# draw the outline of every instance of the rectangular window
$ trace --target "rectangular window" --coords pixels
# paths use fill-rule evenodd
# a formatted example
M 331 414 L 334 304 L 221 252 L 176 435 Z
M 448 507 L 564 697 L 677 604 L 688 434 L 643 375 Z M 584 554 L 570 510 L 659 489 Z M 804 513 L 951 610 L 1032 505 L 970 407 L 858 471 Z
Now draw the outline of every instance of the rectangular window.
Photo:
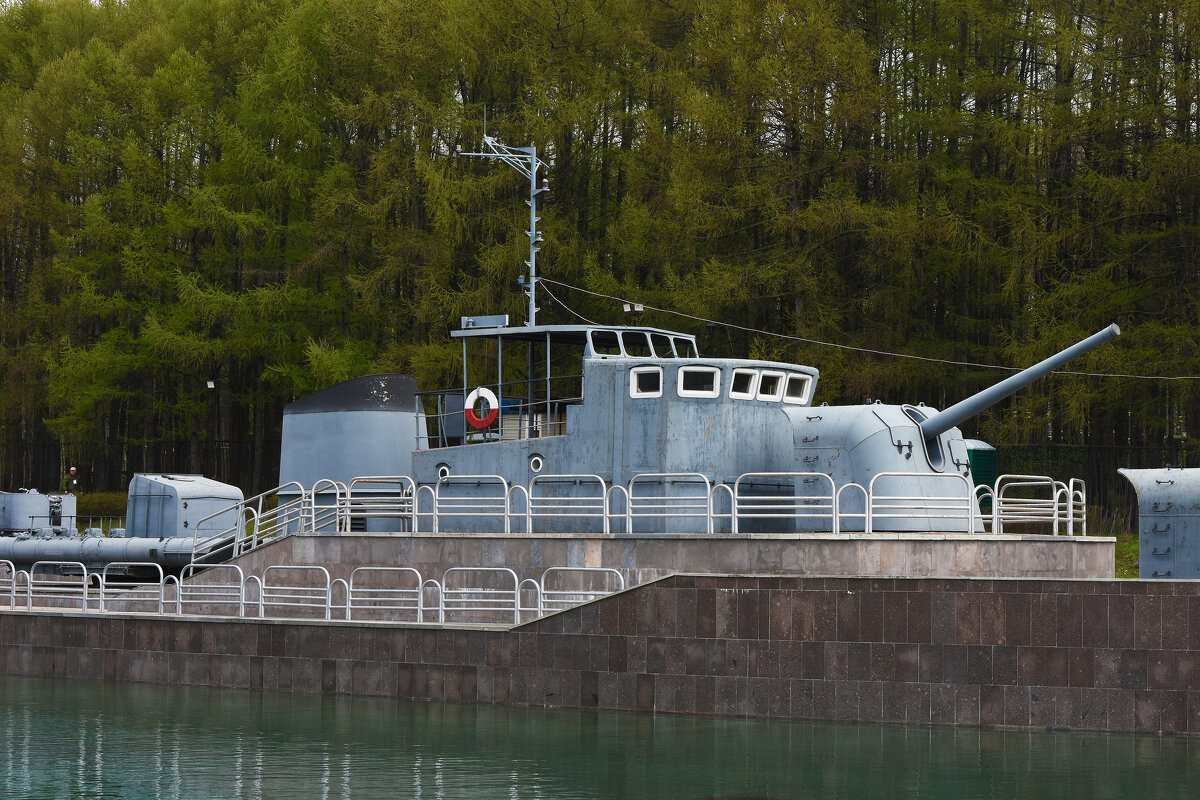
M 763 371 L 760 376 L 757 394 L 757 399 L 764 401 L 779 401 L 783 395 L 784 373 L 771 371 Z
M 643 358 L 650 357 L 652 354 L 647 336 L 645 332 L 637 331 L 626 331 L 621 333 L 621 339 L 624 349 L 625 355 L 629 357 Z
M 673 337 L 673 340 L 677 356 L 681 358 L 697 358 L 698 354 L 692 341 L 681 337 Z
M 620 356 L 621 352 L 620 343 L 615 332 L 604 330 L 593 330 L 589 332 L 589 336 L 592 353 L 597 356 Z
M 677 392 L 680 397 L 718 397 L 720 389 L 720 369 L 712 367 L 683 367 L 679 369 Z
M 789 374 L 787 378 L 786 389 L 784 395 L 784 402 L 794 404 L 808 404 L 811 381 L 809 376 L 796 374 Z
M 653 398 L 662 396 L 662 368 L 657 366 L 643 366 L 630 369 L 630 396 L 634 398 Z
M 655 333 L 650 335 L 655 355 L 660 358 L 671 358 L 675 357 L 675 353 L 671 343 L 671 338 L 665 335 Z
M 754 370 L 746 369 L 735 369 L 732 374 L 728 397 L 735 399 L 754 399 L 757 386 L 758 373 Z

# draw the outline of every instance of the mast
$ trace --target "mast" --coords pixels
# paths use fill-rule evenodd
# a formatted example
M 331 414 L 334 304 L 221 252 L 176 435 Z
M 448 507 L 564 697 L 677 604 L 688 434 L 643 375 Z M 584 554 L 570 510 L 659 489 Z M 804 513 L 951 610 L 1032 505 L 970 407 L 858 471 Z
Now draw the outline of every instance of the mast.
M 538 158 L 536 147 L 510 147 L 485 134 L 482 139 L 489 152 L 457 152 L 460 156 L 478 157 L 499 160 L 511 166 L 529 181 L 530 196 L 526 202 L 530 209 L 530 223 L 526 234 L 529 238 L 529 256 L 525 263 L 529 270 L 528 277 L 522 275 L 519 282 L 528 296 L 527 326 L 536 326 L 536 314 L 538 310 L 535 297 L 537 280 L 536 257 L 543 236 L 537 231 L 537 224 L 540 219 L 537 215 L 537 201 L 539 196 L 548 190 L 548 179 L 543 177 L 539 182 L 538 173 L 540 169 L 549 170 L 552 165 Z

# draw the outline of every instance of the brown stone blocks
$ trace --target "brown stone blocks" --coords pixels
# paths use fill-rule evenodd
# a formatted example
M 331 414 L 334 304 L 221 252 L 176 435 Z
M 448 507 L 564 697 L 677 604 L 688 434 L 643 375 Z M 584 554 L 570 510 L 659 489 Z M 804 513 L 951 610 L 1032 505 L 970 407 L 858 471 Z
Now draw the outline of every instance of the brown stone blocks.
M 774 640 L 787 640 L 791 638 L 792 622 L 791 597 L 795 593 L 781 590 L 773 590 L 768 593 L 767 597 L 768 609 L 768 625 L 767 638 Z
M 1065 686 L 1069 685 L 1068 666 L 1068 650 L 1062 648 L 1040 647 L 1023 647 L 1017 649 L 1018 674 L 1017 679 L 1018 684 L 1029 686 Z
M 932 623 L 931 598 L 928 592 L 908 592 L 907 599 L 908 643 L 932 643 Z
M 791 619 L 790 630 L 791 638 L 799 640 L 812 640 L 815 635 L 815 593 L 808 591 L 790 592 Z
M 1200 731 L 1200 598 L 1194 585 L 1092 581 L 752 578 L 682 577 L 662 581 L 507 631 L 340 623 L 84 615 L 0 613 L 0 667 L 9 674 L 92 676 L 121 680 L 534 705 L 791 718 L 1168 731 Z
M 1003 599 L 1003 595 L 997 594 L 978 594 L 979 610 L 979 644 L 1000 645 L 1006 644 L 1006 632 Z

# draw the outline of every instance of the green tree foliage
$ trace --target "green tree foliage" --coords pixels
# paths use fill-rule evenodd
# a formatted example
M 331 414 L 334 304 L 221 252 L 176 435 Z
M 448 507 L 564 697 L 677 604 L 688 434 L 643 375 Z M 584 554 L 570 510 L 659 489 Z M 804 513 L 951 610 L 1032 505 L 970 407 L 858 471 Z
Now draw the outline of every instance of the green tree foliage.
M 1195 2 L 1115 4 L 1091 0 L 926 0 L 922 2 L 779 0 L 536 0 L 25 0 L 0 5 L 0 485 L 44 483 L 72 460 L 98 489 L 119 488 L 133 469 L 193 469 L 264 488 L 271 483 L 280 409 L 289 400 L 364 371 L 410 371 L 424 389 L 449 385 L 462 367 L 446 333 L 460 314 L 525 312 L 516 285 L 524 257 L 525 186 L 508 170 L 454 155 L 477 147 L 484 129 L 511 144 L 534 143 L 555 162 L 544 216 L 543 274 L 565 284 L 742 326 L 733 330 L 649 311 L 642 321 L 697 332 L 708 353 L 759 354 L 817 364 L 823 374 L 819 400 L 951 403 L 1002 375 L 945 361 L 1025 365 L 1117 319 L 1126 337 L 1080 362 L 1077 368 L 1129 374 L 1197 375 L 1200 130 L 1200 7 Z M 967 428 L 1002 442 L 1052 441 L 1127 451 L 1147 445 L 1190 446 L 1197 410 L 1194 383 L 1061 376 L 1025 393 Z M 541 301 L 543 321 L 621 320 L 613 302 L 553 285 Z M 909 361 L 822 346 L 812 340 L 926 356 Z

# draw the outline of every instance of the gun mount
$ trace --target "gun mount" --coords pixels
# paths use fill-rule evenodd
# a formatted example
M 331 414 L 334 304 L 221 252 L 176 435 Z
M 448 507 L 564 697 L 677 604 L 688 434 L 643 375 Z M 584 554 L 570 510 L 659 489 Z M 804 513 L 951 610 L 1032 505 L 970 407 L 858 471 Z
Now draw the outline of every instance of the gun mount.
M 1093 335 L 1026 369 L 1005 379 L 994 385 L 939 412 L 935 412 L 917 421 L 923 436 L 927 440 L 942 434 L 983 411 L 1075 358 L 1120 335 L 1120 327 L 1114 323 Z

